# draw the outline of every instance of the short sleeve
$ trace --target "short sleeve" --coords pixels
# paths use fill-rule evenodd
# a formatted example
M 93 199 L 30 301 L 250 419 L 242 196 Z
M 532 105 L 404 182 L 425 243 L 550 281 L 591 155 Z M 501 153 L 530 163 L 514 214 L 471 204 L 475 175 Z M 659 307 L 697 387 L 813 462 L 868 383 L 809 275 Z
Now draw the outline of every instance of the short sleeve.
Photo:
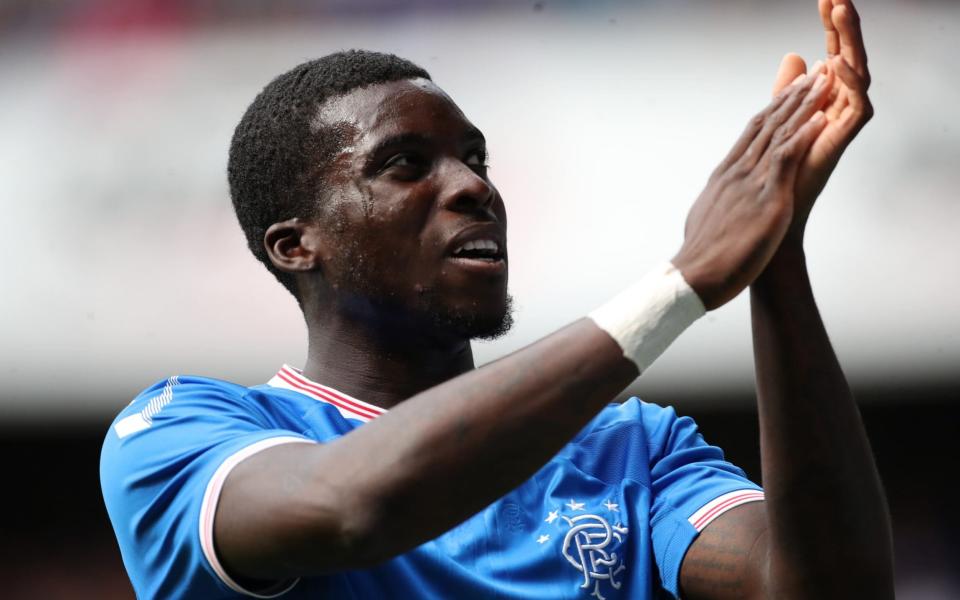
M 245 400 L 246 388 L 209 380 L 173 377 L 148 389 L 119 415 L 107 433 L 101 455 L 100 476 L 105 504 L 119 543 L 122 557 L 138 598 L 215 598 L 245 594 L 255 597 L 274 597 L 287 591 L 294 582 L 287 582 L 262 590 L 247 590 L 229 578 L 220 565 L 213 547 L 213 518 L 222 485 L 231 468 L 244 459 L 271 446 L 286 443 L 311 443 L 310 439 L 300 433 L 272 425 L 269 418 Z
M 706 443 L 698 431 L 695 422 L 688 417 L 678 417 L 673 409 L 642 402 L 642 416 L 648 440 L 652 502 L 650 519 L 653 550 L 664 589 L 675 597 L 679 596 L 679 577 L 681 565 L 688 548 L 701 530 L 713 520 L 728 510 L 745 503 L 763 500 L 763 490 L 748 479 L 742 470 L 725 460 L 722 450 Z

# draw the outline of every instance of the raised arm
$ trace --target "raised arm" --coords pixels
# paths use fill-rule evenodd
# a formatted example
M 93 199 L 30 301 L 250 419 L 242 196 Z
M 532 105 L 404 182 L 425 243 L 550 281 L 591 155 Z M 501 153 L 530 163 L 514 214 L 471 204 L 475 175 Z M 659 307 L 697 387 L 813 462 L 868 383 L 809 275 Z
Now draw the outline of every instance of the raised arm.
M 760 277 L 751 286 L 751 305 L 761 437 L 762 473 L 767 502 L 747 505 L 729 512 L 707 528 L 691 548 L 684 564 L 682 584 L 689 598 L 893 598 L 891 529 L 886 503 L 860 415 L 830 343 L 812 294 L 803 248 L 803 236 L 809 211 L 845 148 L 873 114 L 867 95 L 869 77 L 858 17 L 849 0 L 819 0 L 820 11 L 826 31 L 828 60 L 825 67 L 836 74 L 826 110 L 828 123 L 806 157 L 797 179 L 795 216 L 781 247 Z M 781 66 L 774 91 L 804 72 L 803 60 L 788 54 Z
M 348 435 L 324 445 L 290 444 L 264 450 L 238 465 L 226 479 L 216 515 L 214 536 L 219 556 L 232 574 L 253 579 L 274 579 L 366 566 L 401 553 L 446 531 L 527 479 L 639 373 L 635 362 L 625 358 L 623 343 L 589 319 L 582 319 L 521 351 L 419 394 Z M 688 217 L 686 240 L 673 262 L 709 310 L 721 305 L 741 291 L 762 271 L 781 241 L 792 217 L 794 180 L 802 158 L 826 122 L 817 111 L 825 101 L 829 78 L 808 77 L 786 89 L 752 122 L 713 176 Z
M 750 288 L 761 432 L 763 479 L 766 490 L 770 553 L 770 578 L 776 582 L 777 597 L 852 597 L 893 598 L 892 537 L 885 498 L 860 415 L 820 318 L 810 285 L 803 248 L 804 229 L 810 209 L 842 152 L 873 113 L 867 94 L 870 78 L 857 14 L 850 0 L 820 0 L 820 10 L 826 33 L 828 65 L 838 76 L 827 110 L 828 124 L 807 158 L 797 188 L 797 215 L 785 241 L 764 273 Z

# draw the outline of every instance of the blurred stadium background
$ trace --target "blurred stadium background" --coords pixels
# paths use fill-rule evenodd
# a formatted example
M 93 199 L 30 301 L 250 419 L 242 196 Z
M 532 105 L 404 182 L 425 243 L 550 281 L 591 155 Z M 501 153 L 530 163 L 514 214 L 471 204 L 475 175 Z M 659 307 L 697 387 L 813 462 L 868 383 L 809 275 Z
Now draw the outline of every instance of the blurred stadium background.
M 493 178 L 507 201 L 517 326 L 506 338 L 477 347 L 482 363 L 504 354 L 580 316 L 679 247 L 685 211 L 750 115 L 765 104 L 779 59 L 788 50 L 814 60 L 824 52 L 815 1 L 378 0 L 21 0 L 0 0 L 0 251 L 0 417 L 5 517 L 0 525 L 0 576 L 8 598 L 132 598 L 100 497 L 97 471 L 100 442 L 113 415 L 142 388 L 173 373 L 196 373 L 252 384 L 265 381 L 281 363 L 301 364 L 306 341 L 296 304 L 248 254 L 228 200 L 224 169 L 232 128 L 266 81 L 297 63 L 343 48 L 360 47 L 397 53 L 424 65 L 489 138 Z M 898 598 L 960 598 L 960 527 L 954 492 L 960 432 L 960 120 L 960 4 L 945 0 L 860 0 L 878 115 L 852 146 L 814 212 L 807 243 L 813 280 L 827 326 L 861 403 L 895 517 Z M 742 297 L 691 329 L 631 391 L 696 417 L 706 438 L 759 478 L 748 310 Z

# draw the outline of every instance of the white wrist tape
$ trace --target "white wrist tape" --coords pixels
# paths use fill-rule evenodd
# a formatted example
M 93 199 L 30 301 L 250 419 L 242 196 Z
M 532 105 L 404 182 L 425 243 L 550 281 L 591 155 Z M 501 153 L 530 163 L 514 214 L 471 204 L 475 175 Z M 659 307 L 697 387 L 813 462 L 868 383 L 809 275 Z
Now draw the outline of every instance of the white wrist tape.
M 624 355 L 637 365 L 642 374 L 686 328 L 705 313 L 704 304 L 676 268 L 668 262 L 658 266 L 637 282 L 588 315 L 599 327 L 611 335 L 623 349 Z

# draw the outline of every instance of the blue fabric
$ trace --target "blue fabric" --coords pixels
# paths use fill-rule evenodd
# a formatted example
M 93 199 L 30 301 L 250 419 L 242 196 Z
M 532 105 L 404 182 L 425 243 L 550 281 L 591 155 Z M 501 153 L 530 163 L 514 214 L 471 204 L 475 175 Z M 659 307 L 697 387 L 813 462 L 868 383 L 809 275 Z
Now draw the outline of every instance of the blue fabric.
M 759 489 L 736 467 L 725 461 L 720 449 L 706 444 L 691 419 L 678 417 L 673 410 L 634 399 L 607 407 L 547 464 L 522 485 L 445 534 L 375 568 L 304 578 L 282 598 L 531 598 L 656 598 L 665 591 L 677 596 L 679 571 L 684 555 L 697 533 L 687 518 L 716 497 L 735 490 Z M 220 580 L 202 553 L 198 523 L 203 493 L 214 472 L 230 455 L 258 441 L 287 435 L 326 443 L 363 424 L 343 416 L 335 407 L 298 392 L 264 385 L 248 388 L 201 377 L 178 377 L 152 385 L 119 414 L 114 424 L 139 413 L 150 417 L 148 426 L 120 438 L 114 425 L 108 431 L 101 456 L 101 482 L 106 506 L 118 539 L 123 561 L 139 598 L 243 598 Z

